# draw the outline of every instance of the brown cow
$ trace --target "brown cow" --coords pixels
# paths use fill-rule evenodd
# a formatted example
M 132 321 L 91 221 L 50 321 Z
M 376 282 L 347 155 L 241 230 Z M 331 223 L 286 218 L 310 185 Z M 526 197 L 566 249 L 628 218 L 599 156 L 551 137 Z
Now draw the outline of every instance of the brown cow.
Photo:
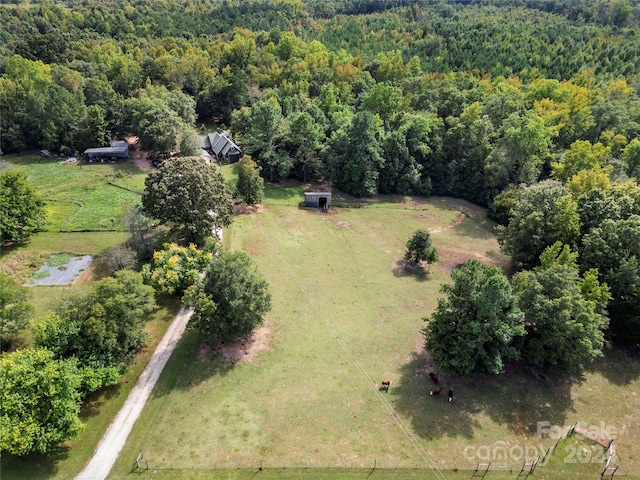
M 383 380 L 381 384 L 381 390 L 389 391 L 388 390 L 389 388 L 392 383 L 390 380 Z
M 439 382 L 439 378 L 438 377 L 435 373 L 431 372 L 429 372 L 429 376 L 433 381 L 433 382 L 437 384 Z
M 441 387 L 437 387 L 430 391 L 430 395 L 432 396 L 435 395 L 439 395 L 441 393 L 442 389 Z

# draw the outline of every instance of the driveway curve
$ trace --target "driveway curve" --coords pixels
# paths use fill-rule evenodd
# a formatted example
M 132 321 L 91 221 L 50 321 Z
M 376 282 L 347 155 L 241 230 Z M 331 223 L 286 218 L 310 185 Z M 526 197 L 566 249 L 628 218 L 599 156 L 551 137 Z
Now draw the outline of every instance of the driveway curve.
M 169 327 L 121 409 L 98 444 L 92 458 L 82 471 L 76 476 L 74 480 L 104 480 L 108 475 L 125 444 L 127 438 L 146 403 L 163 369 L 183 334 L 193 311 L 192 307 L 188 309 L 182 308 Z

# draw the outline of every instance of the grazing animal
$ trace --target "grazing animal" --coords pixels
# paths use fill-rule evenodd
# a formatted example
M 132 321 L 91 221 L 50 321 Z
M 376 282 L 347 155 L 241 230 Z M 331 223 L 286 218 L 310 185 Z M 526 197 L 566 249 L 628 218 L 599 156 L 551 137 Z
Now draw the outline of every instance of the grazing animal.
M 453 390 L 451 389 L 449 389 L 448 396 L 448 400 L 450 403 L 453 399 Z
M 433 381 L 433 382 L 437 384 L 439 382 L 439 378 L 438 377 L 435 373 L 431 372 L 429 372 L 429 376 Z
M 387 392 L 392 382 L 389 380 L 383 380 L 381 389 L 383 389 Z
M 432 396 L 435 395 L 439 395 L 441 393 L 442 389 L 441 387 L 437 387 L 430 391 L 430 395 Z

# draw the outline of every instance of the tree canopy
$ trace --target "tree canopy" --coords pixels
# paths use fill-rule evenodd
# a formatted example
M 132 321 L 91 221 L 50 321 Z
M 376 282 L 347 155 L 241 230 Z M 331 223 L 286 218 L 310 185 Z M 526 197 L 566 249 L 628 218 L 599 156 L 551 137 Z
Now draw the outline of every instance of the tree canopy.
M 0 450 L 17 455 L 25 455 L 31 453 L 48 453 L 67 439 L 77 436 L 83 427 L 78 415 L 80 411 L 82 377 L 75 359 L 56 360 L 53 353 L 45 349 L 20 350 L 0 356 L 0 412 Z
M 519 306 L 525 314 L 525 323 L 527 331 L 523 347 L 523 356 L 527 361 L 535 366 L 547 369 L 557 374 L 573 374 L 602 354 L 604 331 L 609 323 L 605 308 L 610 297 L 607 284 L 600 285 L 597 279 L 597 271 L 588 272 L 582 280 L 579 275 L 576 256 L 571 254 L 568 247 L 558 242 L 544 251 L 542 265 L 531 271 L 523 271 L 516 274 L 513 279 L 514 291 L 519 295 Z
M 518 305 L 517 295 L 513 292 L 508 280 L 497 267 L 485 266 L 477 260 L 471 259 L 463 265 L 452 270 L 451 276 L 454 283 L 440 287 L 444 297 L 440 297 L 435 311 L 430 318 L 423 319 L 427 324 L 423 330 L 426 342 L 425 346 L 442 370 L 453 374 L 466 376 L 476 372 L 501 373 L 507 360 L 520 358 L 515 339 L 524 335 L 525 331 L 523 320 L 524 316 Z
M 263 317 L 271 308 L 271 296 L 268 290 L 268 284 L 258 272 L 251 258 L 243 252 L 231 252 L 221 251 L 211 259 L 205 271 L 204 278 L 186 292 L 187 303 L 194 307 L 194 312 L 188 326 L 201 332 L 209 338 L 231 338 L 249 333 L 263 322 Z
M 170 226 L 172 230 L 180 235 L 185 243 L 194 243 L 201 246 L 215 230 L 230 225 L 232 218 L 232 197 L 222 173 L 212 164 L 199 157 L 182 157 L 165 160 L 157 171 L 150 172 L 145 181 L 145 189 L 142 199 L 143 208 L 148 215 Z
M 144 329 L 144 315 L 156 309 L 153 288 L 143 284 L 141 274 L 122 269 L 113 276 L 94 283 L 87 290 L 76 290 L 57 305 L 55 312 L 36 324 L 35 344 L 49 349 L 56 357 L 61 359 L 74 357 L 83 365 L 99 367 L 125 367 L 132 359 L 133 355 L 144 343 L 146 336 Z
M 27 288 L 20 286 L 10 277 L 5 272 L 0 272 L 0 344 L 4 344 L 10 336 L 17 333 L 28 325 L 28 321 L 34 311 L 33 307 L 28 301 L 30 293 Z
M 418 264 L 422 262 L 429 264 L 436 262 L 438 259 L 438 252 L 432 245 L 429 233 L 425 230 L 421 229 L 415 231 L 411 237 L 407 242 L 404 258 L 408 261 Z
M 24 173 L 17 170 L 11 170 L 0 173 L 0 243 L 10 242 L 15 243 L 20 243 L 25 241 L 32 235 L 44 224 L 45 217 L 43 202 L 39 197 L 33 186 L 29 183 Z

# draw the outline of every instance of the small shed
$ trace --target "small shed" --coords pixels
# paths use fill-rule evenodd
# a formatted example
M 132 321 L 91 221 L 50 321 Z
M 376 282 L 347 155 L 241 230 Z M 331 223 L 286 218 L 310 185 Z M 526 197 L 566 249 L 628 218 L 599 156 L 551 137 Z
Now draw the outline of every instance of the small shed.
M 304 192 L 305 198 L 304 207 L 312 207 L 326 209 L 331 205 L 331 192 Z
M 125 159 L 129 157 L 128 144 L 125 140 L 113 141 L 109 147 L 90 148 L 85 150 L 84 153 L 88 158 L 90 162 L 97 160 L 112 159 Z

